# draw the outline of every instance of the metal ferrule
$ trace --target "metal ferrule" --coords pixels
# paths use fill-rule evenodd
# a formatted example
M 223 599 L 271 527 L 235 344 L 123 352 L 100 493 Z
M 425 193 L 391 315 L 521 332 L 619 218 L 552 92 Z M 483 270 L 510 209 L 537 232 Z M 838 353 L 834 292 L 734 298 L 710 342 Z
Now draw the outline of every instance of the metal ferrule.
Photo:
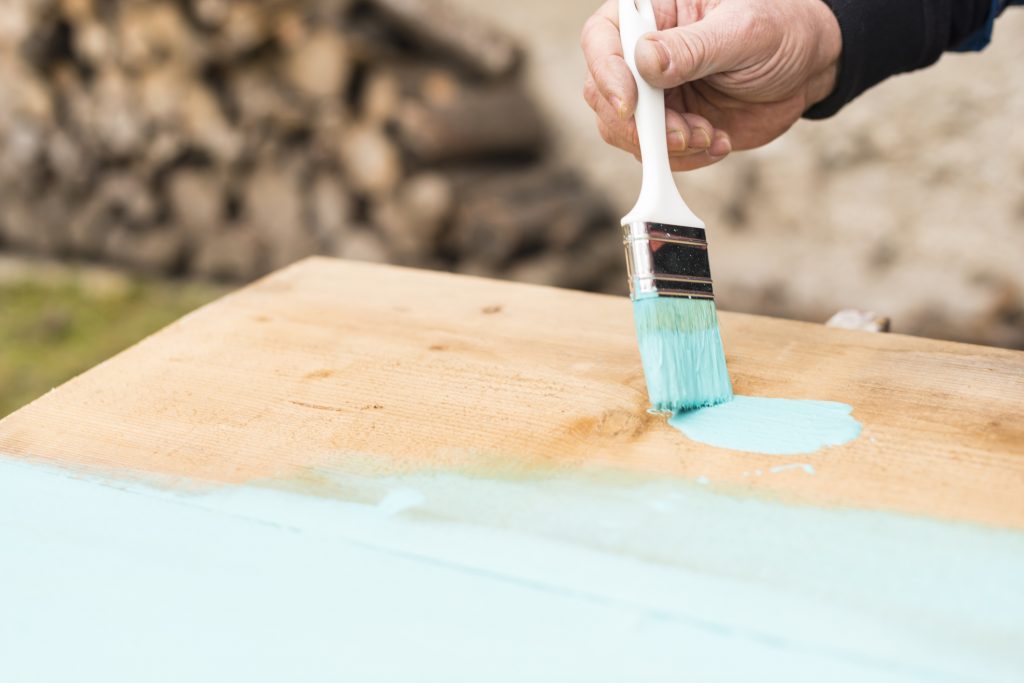
M 636 222 L 623 225 L 624 241 L 630 290 L 633 299 L 655 296 L 672 296 L 714 300 L 705 229 L 646 222 Z

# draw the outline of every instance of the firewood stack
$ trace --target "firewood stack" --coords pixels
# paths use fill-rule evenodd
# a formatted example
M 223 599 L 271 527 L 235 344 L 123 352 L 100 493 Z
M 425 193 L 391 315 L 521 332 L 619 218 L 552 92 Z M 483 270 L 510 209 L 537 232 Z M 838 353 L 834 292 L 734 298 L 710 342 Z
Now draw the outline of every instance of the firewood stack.
M 456 270 L 590 289 L 621 290 L 624 273 L 614 221 L 601 197 L 575 174 L 548 157 L 543 120 L 517 76 L 520 52 L 513 39 L 438 0 L 11 0 L 0 8 L 0 249 L 115 262 L 146 271 L 246 280 L 312 253 Z

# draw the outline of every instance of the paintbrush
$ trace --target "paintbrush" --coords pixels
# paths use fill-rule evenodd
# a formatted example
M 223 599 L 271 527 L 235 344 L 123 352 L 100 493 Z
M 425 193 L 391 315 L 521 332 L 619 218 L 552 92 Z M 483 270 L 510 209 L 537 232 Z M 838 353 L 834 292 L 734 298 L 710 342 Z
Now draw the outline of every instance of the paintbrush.
M 633 55 L 640 36 L 658 30 L 650 0 L 619 0 L 619 23 L 624 55 L 638 85 L 638 102 L 635 118 L 639 135 L 643 173 L 640 196 L 634 208 L 622 219 L 629 282 L 640 351 L 650 400 L 654 410 L 674 412 L 719 404 L 733 398 L 716 312 L 704 223 L 685 204 L 674 182 L 668 156 L 664 92 L 649 85 L 639 74 Z

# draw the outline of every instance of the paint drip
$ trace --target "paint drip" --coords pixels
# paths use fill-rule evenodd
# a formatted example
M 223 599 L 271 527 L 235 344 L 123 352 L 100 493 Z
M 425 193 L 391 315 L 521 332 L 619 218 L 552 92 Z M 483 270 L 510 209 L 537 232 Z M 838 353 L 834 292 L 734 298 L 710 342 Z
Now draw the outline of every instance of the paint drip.
M 741 396 L 735 396 L 731 401 L 710 407 L 675 413 L 669 420 L 669 424 L 683 433 L 692 440 L 718 447 L 747 452 L 775 455 L 792 455 L 813 453 L 825 447 L 842 445 L 855 439 L 861 433 L 861 424 L 851 416 L 852 406 L 839 402 Z

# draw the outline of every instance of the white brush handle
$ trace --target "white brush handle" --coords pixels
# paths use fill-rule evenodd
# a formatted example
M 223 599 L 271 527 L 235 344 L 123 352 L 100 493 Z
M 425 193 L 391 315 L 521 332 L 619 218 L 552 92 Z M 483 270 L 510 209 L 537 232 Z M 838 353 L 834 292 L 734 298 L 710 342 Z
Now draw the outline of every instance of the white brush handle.
M 640 38 L 647 33 L 658 31 L 651 0 L 619 0 L 619 19 L 620 33 L 625 59 L 636 81 L 638 92 L 638 103 L 635 115 L 641 151 L 643 178 L 638 204 L 621 220 L 623 225 L 639 222 L 651 222 L 692 227 L 704 229 L 705 225 L 687 206 L 680 195 L 673 179 L 668 153 L 664 91 L 650 85 L 639 74 L 635 60 L 635 48 Z

